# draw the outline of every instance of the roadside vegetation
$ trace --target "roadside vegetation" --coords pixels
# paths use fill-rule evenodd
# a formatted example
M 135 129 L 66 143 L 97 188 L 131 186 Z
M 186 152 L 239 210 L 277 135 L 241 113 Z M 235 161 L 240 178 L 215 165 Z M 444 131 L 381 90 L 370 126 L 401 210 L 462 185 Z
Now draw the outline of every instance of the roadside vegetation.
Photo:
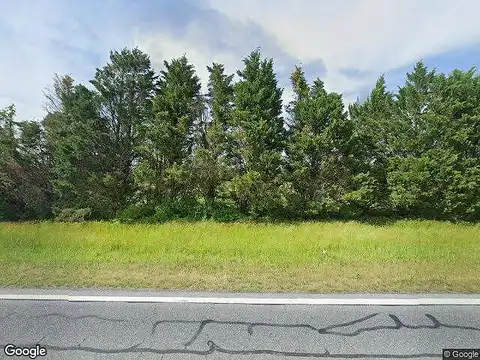
M 72 223 L 0 223 L 0 287 L 94 287 L 248 291 L 311 292 L 480 292 L 480 225 L 462 224 L 434 221 L 398 221 L 380 225 L 357 222 L 332 221 L 320 223 L 281 223 L 275 224 L 257 223 L 175 222 L 158 225 L 139 224 L 133 225 L 98 222 Z
M 365 292 L 480 292 L 480 77 L 474 69 L 441 74 L 419 61 L 396 90 L 390 91 L 384 76 L 380 77 L 367 97 L 346 107 L 342 95 L 328 90 L 320 78 L 307 78 L 303 67 L 293 67 L 290 78 L 291 101 L 285 104 L 272 59 L 264 58 L 258 49 L 247 55 L 236 75 L 227 72 L 224 65 L 215 62 L 208 67 L 209 80 L 203 87 L 194 67 L 185 56 L 165 61 L 161 70 L 156 73 L 147 54 L 136 48 L 110 52 L 109 62 L 97 69 L 89 84 L 80 84 L 68 75 L 56 75 L 46 92 L 46 114 L 42 120 L 17 119 L 14 103 L 0 111 L 0 286 L 39 287 L 62 286 L 260 291 Z M 386 220 L 380 225 L 361 220 L 380 217 Z
M 154 72 L 149 56 L 137 48 L 111 51 L 108 63 L 97 69 L 89 87 L 76 83 L 71 76 L 57 75 L 46 93 L 47 113 L 42 121 L 16 120 L 14 104 L 0 111 L 0 220 L 9 221 L 56 219 L 61 221 L 92 220 L 159 223 L 177 219 L 232 221 L 243 219 L 285 220 L 359 219 L 366 216 L 417 217 L 432 219 L 478 221 L 480 217 L 480 77 L 475 70 L 455 70 L 448 74 L 439 73 L 419 61 L 407 75 L 405 83 L 391 92 L 385 78 L 380 77 L 367 98 L 345 107 L 342 95 L 328 90 L 321 79 L 308 79 L 300 66 L 291 70 L 292 100 L 287 104 L 282 102 L 283 89 L 278 85 L 273 59 L 265 59 L 257 49 L 244 58 L 237 77 L 227 72 L 222 64 L 215 63 L 208 67 L 209 79 L 204 93 L 195 69 L 185 56 L 167 61 L 159 73 Z

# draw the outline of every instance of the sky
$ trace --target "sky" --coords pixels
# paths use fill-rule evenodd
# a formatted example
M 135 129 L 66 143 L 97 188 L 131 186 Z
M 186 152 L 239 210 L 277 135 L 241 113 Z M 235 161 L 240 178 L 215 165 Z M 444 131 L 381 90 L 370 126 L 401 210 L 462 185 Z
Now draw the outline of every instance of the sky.
M 193 63 L 204 85 L 208 82 L 206 66 L 214 62 L 223 63 L 230 74 L 242 67 L 242 59 L 259 46 L 264 57 L 272 57 L 280 86 L 284 88 L 284 100 L 289 101 L 292 95 L 288 78 L 296 65 L 302 65 L 309 80 L 322 79 L 328 90 L 343 93 L 346 104 L 366 97 L 380 75 L 385 74 L 389 88 L 393 90 L 404 82 L 405 74 L 421 59 L 431 68 L 448 73 L 456 68 L 465 69 L 480 65 L 480 1 L 470 0 L 196 0 L 1 0 L 0 8 L 0 109 L 12 103 L 16 104 L 18 120 L 41 119 L 44 115 L 44 90 L 51 85 L 54 74 L 70 74 L 79 83 L 86 83 L 93 78 L 96 68 L 106 64 L 110 50 L 136 46 L 149 54 L 156 70 L 161 70 L 164 61 L 184 55 Z

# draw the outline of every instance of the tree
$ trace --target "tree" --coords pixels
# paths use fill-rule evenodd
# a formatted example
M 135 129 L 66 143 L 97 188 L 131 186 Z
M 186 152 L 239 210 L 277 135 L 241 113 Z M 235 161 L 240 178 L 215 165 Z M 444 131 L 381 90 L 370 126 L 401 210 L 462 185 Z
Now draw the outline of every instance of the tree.
M 44 93 L 46 100 L 44 107 L 45 110 L 50 114 L 58 112 L 62 110 L 68 98 L 71 94 L 74 85 L 74 79 L 69 75 L 60 75 L 56 73 L 53 77 L 53 87 L 45 89 Z
M 139 131 L 141 126 L 152 119 L 152 98 L 154 94 L 156 78 L 152 69 L 149 57 L 137 48 L 131 49 L 124 48 L 120 51 L 111 51 L 110 60 L 103 68 L 97 70 L 94 78 L 91 82 L 99 93 L 100 97 L 101 117 L 107 122 L 110 145 L 110 152 L 109 157 L 112 165 L 111 182 L 116 189 L 118 196 L 118 210 L 126 204 L 133 193 L 133 165 L 139 158 L 137 148 L 144 141 Z
M 260 50 L 255 50 L 243 60 L 244 69 L 237 73 L 240 79 L 234 86 L 234 100 L 235 108 L 233 112 L 232 131 L 232 138 L 237 175 L 232 182 L 232 194 L 240 208 L 245 212 L 251 211 L 253 215 L 260 215 L 271 214 L 276 211 L 281 211 L 282 202 L 278 189 L 284 160 L 283 155 L 286 143 L 286 133 L 282 116 L 282 90 L 278 87 L 272 59 L 261 59 Z
M 136 181 L 143 190 L 144 197 L 150 202 L 173 201 L 179 201 L 190 197 L 192 189 L 189 174 L 187 170 L 186 163 L 193 151 L 198 137 L 198 121 L 203 116 L 205 107 L 204 100 L 200 93 L 201 86 L 199 78 L 195 73 L 193 65 L 189 64 L 186 56 L 164 63 L 165 69 L 161 71 L 157 91 L 153 100 L 153 116 L 143 123 L 141 128 L 145 141 L 137 148 L 141 154 L 140 164 L 136 172 Z
M 15 207 L 15 183 L 13 178 L 11 169 L 15 166 L 15 158 L 17 145 L 15 135 L 15 124 L 14 120 L 15 116 L 15 105 L 11 105 L 6 108 L 0 110 L 0 220 L 13 219 L 17 217 L 18 211 Z
M 15 122 L 15 107 L 12 105 L 0 111 L 0 220 L 13 220 L 43 218 L 49 216 L 50 208 L 50 190 L 48 180 L 48 164 L 46 160 L 46 155 L 43 130 L 37 122 Z
M 389 197 L 393 210 L 401 214 L 409 213 L 417 215 L 421 213 L 433 215 L 432 204 L 428 194 L 431 180 L 429 170 L 431 162 L 430 156 L 439 139 L 432 131 L 432 126 L 438 119 L 433 111 L 433 100 L 436 75 L 434 70 L 429 72 L 424 63 L 420 61 L 415 66 L 412 73 L 408 73 L 406 82 L 398 91 L 396 98 L 396 112 L 392 119 L 392 125 L 389 132 L 389 136 L 392 149 L 388 159 L 387 178 L 390 193 Z
M 4 109 L 0 109 L 0 147 L 1 153 L 4 158 L 13 156 L 16 150 L 17 146 L 17 141 L 15 135 L 15 131 L 17 123 L 15 121 L 16 110 L 14 104 L 8 106 Z
M 231 178 L 232 149 L 229 131 L 232 122 L 233 100 L 233 84 L 232 86 L 233 75 L 226 75 L 225 70 L 223 65 L 214 62 L 211 67 L 207 67 L 209 74 L 207 101 L 209 109 L 209 117 L 204 126 L 198 146 L 194 152 L 191 167 L 193 178 L 201 195 L 209 207 L 212 207 L 216 199 L 219 186 L 223 183 Z
M 292 84 L 295 97 L 288 107 L 288 112 L 290 116 L 290 139 L 288 148 L 289 170 L 289 176 L 294 191 L 291 200 L 294 212 L 298 215 L 315 216 L 331 213 L 339 213 L 343 205 L 343 198 L 349 189 L 350 175 L 352 124 L 346 115 L 341 95 L 327 92 L 321 79 L 316 79 L 311 86 L 307 82 L 302 68 L 297 66 L 291 77 Z
M 389 201 L 389 190 L 387 182 L 387 175 L 388 159 L 392 154 L 393 147 L 391 137 L 396 110 L 396 105 L 393 94 L 387 90 L 384 75 L 377 80 L 374 88 L 364 103 L 355 103 L 349 106 L 349 114 L 354 128 L 353 147 L 353 156 L 355 160 L 353 166 L 353 189 L 346 197 L 355 213 L 378 214 L 387 215 L 391 209 Z
M 327 91 L 322 80 L 307 81 L 303 68 L 296 67 L 290 77 L 295 99 L 286 107 L 287 121 L 282 116 L 282 90 L 278 85 L 272 59 L 264 59 L 258 49 L 245 56 L 236 84 L 233 74 L 227 74 L 223 65 L 215 63 L 207 67 L 209 73 L 208 94 L 202 94 L 200 80 L 186 56 L 166 61 L 159 76 L 155 76 L 149 57 L 137 48 L 112 51 L 107 65 L 97 69 L 90 87 L 76 83 L 71 76 L 55 74 L 52 87 L 45 92 L 47 114 L 42 122 L 17 120 L 13 104 L 0 111 L 0 220 L 18 220 L 51 218 L 79 219 L 90 213 L 94 219 L 167 220 L 181 217 L 234 219 L 240 217 L 280 219 L 375 215 L 475 220 L 480 218 L 480 75 L 473 69 L 442 74 L 430 69 L 420 60 L 407 75 L 405 83 L 394 91 L 388 90 L 384 75 L 380 77 L 365 101 L 352 104 L 346 113 L 341 94 Z
M 282 115 L 282 89 L 278 88 L 273 66 L 273 59 L 262 60 L 260 51 L 256 50 L 243 60 L 245 68 L 237 73 L 241 80 L 234 85 L 235 95 L 235 109 L 233 115 L 235 138 L 238 145 L 237 149 L 240 162 L 240 171 L 256 171 L 268 177 L 272 177 L 280 172 L 282 161 L 282 152 L 285 147 L 286 134 Z
M 436 75 L 434 71 L 430 71 L 420 62 L 414 68 L 412 73 L 407 74 L 407 83 L 399 89 L 398 101 L 399 107 L 399 121 L 402 131 L 397 131 L 396 153 L 389 160 L 388 181 L 391 192 L 391 200 L 395 210 L 403 215 L 408 214 L 420 216 L 452 218 L 478 218 L 480 189 L 478 182 L 480 174 L 478 123 L 479 115 L 478 80 L 474 69 L 464 72 L 455 69 L 448 77 L 442 74 Z
M 113 167 L 111 163 L 111 147 L 108 135 L 109 130 L 106 123 L 100 116 L 100 97 L 92 91 L 80 84 L 76 86 L 70 77 L 58 77 L 54 77 L 54 90 L 48 94 L 51 102 L 57 104 L 47 115 L 43 121 L 46 135 L 46 145 L 51 163 L 51 173 L 50 180 L 55 195 L 54 206 L 58 211 L 67 208 L 91 208 L 93 217 L 100 218 L 107 218 L 113 215 L 117 201 L 115 188 L 110 185 L 109 181 Z M 60 86 L 58 82 L 69 85 Z
M 437 137 L 433 133 L 429 133 L 430 129 L 429 123 L 434 122 L 434 95 L 436 76 L 435 70 L 429 71 L 421 60 L 415 66 L 412 73 L 407 73 L 407 80 L 403 87 L 399 88 L 396 101 L 398 110 L 395 123 L 396 127 L 390 132 L 391 142 L 394 149 L 392 155 L 402 156 L 407 155 L 419 156 L 434 145 Z

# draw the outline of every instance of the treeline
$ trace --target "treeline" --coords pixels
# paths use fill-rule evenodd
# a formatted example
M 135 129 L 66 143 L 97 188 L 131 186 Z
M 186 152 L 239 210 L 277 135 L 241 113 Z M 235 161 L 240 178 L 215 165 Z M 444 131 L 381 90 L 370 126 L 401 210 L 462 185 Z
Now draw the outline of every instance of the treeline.
M 341 95 L 326 90 L 320 78 L 309 84 L 301 67 L 296 67 L 290 77 L 295 99 L 284 107 L 272 60 L 263 58 L 258 50 L 245 57 L 236 82 L 233 74 L 227 74 L 223 65 L 215 63 L 209 67 L 208 93 L 202 94 L 200 80 L 185 56 L 164 63 L 164 69 L 158 75 L 154 72 L 148 55 L 136 48 L 110 52 L 110 62 L 97 70 L 90 89 L 67 76 L 54 76 L 53 86 L 46 93 L 48 115 L 41 121 L 16 121 L 14 105 L 0 111 L 0 219 L 13 220 L 87 217 L 91 219 L 119 219 L 125 221 L 163 221 L 177 218 L 232 220 L 243 218 L 290 219 L 353 218 L 367 216 L 390 216 L 477 220 L 480 216 L 480 78 L 473 69 L 469 71 L 455 70 L 448 75 L 438 73 L 419 62 L 406 77 L 406 82 L 394 93 L 387 91 L 384 77 L 380 78 L 367 99 L 345 108 Z

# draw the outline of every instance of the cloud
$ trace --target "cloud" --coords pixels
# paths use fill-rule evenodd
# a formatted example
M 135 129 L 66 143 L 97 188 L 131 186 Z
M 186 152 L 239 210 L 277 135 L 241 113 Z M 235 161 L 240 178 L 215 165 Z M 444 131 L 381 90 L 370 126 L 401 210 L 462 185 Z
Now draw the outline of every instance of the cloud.
M 242 67 L 242 59 L 255 49 L 260 47 L 263 57 L 274 58 L 275 68 L 279 82 L 283 86 L 288 85 L 290 74 L 298 60 L 294 55 L 286 53 L 271 34 L 267 33 L 261 26 L 253 22 L 232 21 L 225 15 L 213 9 L 201 6 L 198 1 L 195 3 L 183 0 L 179 2 L 179 7 L 184 8 L 185 18 L 177 18 L 175 23 L 163 23 L 156 26 L 138 27 L 134 42 L 143 50 L 149 54 L 157 69 L 163 68 L 163 61 L 186 54 L 190 62 L 194 64 L 204 87 L 207 83 L 208 79 L 207 65 L 217 62 L 224 64 L 228 73 L 234 73 Z M 325 73 L 325 68 L 320 58 L 313 61 L 308 61 L 305 65 L 307 72 L 314 72 L 318 75 Z M 191 14 L 196 14 L 193 18 Z
M 86 1 L 87 7 L 80 6 L 78 1 L 46 0 L 39 1 L 25 0 L 16 2 L 10 1 L 0 2 L 0 45 L 3 50 L 0 59 L 0 108 L 15 102 L 19 120 L 44 117 L 43 105 L 44 101 L 43 90 L 51 84 L 54 73 L 71 74 L 79 82 L 84 82 L 91 78 L 97 67 L 107 60 L 109 48 L 125 45 L 130 35 L 123 32 L 121 27 L 115 27 L 112 20 L 117 18 L 111 2 L 106 1 L 99 5 L 91 1 Z M 110 19 L 105 16 L 110 10 L 113 15 Z
M 480 5 L 476 0 L 394 0 L 345 0 L 339 1 L 315 0 L 143 0 L 86 0 L 81 2 L 72 0 L 6 0 L 0 2 L 0 45 L 3 50 L 0 60 L 0 108 L 13 102 L 17 105 L 19 119 L 42 118 L 43 89 L 50 84 L 54 73 L 70 73 L 79 82 L 86 82 L 93 77 L 96 67 L 101 67 L 107 61 L 110 50 L 137 45 L 151 56 L 157 70 L 161 68 L 164 61 L 185 54 L 194 65 L 205 87 L 208 76 L 206 67 L 214 61 L 225 64 L 227 72 L 233 73 L 242 66 L 242 58 L 259 46 L 264 56 L 274 58 L 279 84 L 285 88 L 284 98 L 287 103 L 292 97 L 289 76 L 295 65 L 302 64 L 310 81 L 319 76 L 325 82 L 327 89 L 343 93 L 347 103 L 368 92 L 382 73 L 386 73 L 391 86 L 399 84 L 414 62 L 424 57 L 430 66 L 441 65 L 439 70 L 448 72 L 459 63 L 478 63 L 478 52 L 470 51 L 480 40 L 480 24 L 476 18 Z
M 254 22 L 260 26 L 267 32 L 274 35 L 280 46 L 288 53 L 302 61 L 322 59 L 325 64 L 327 72 L 325 78 L 326 86 L 334 90 L 346 93 L 360 91 L 366 86 L 371 86 L 378 75 L 410 64 L 422 58 L 446 52 L 477 43 L 480 38 L 480 24 L 477 19 L 480 3 L 475 0 L 427 0 L 423 1 L 411 0 L 394 1 L 374 0 L 346 0 L 334 2 L 330 1 L 302 0 L 291 1 L 285 0 L 239 0 L 235 1 L 215 0 L 205 0 L 210 7 L 223 13 L 233 21 Z M 369 75 L 360 77 L 344 72 L 345 68 Z
M 214 62 L 225 64 L 226 73 L 233 74 L 243 67 L 242 59 L 254 50 L 259 47 L 264 58 L 274 58 L 274 67 L 280 87 L 284 88 L 283 97 L 285 105 L 293 99 L 293 92 L 289 89 L 291 73 L 296 65 L 300 63 L 298 58 L 284 50 L 275 37 L 253 21 L 243 21 L 231 20 L 223 13 L 210 8 L 200 1 L 178 0 L 178 6 L 182 11 L 183 16 L 177 16 L 174 21 L 170 18 L 155 25 L 148 21 L 141 21 L 141 25 L 136 28 L 134 43 L 151 56 L 152 61 L 157 71 L 163 69 L 163 61 L 178 57 L 186 54 L 190 62 L 195 65 L 196 71 L 202 82 L 204 92 L 208 81 L 208 74 L 207 67 Z M 306 60 L 302 64 L 307 77 L 311 78 L 322 77 L 327 71 L 321 58 Z

